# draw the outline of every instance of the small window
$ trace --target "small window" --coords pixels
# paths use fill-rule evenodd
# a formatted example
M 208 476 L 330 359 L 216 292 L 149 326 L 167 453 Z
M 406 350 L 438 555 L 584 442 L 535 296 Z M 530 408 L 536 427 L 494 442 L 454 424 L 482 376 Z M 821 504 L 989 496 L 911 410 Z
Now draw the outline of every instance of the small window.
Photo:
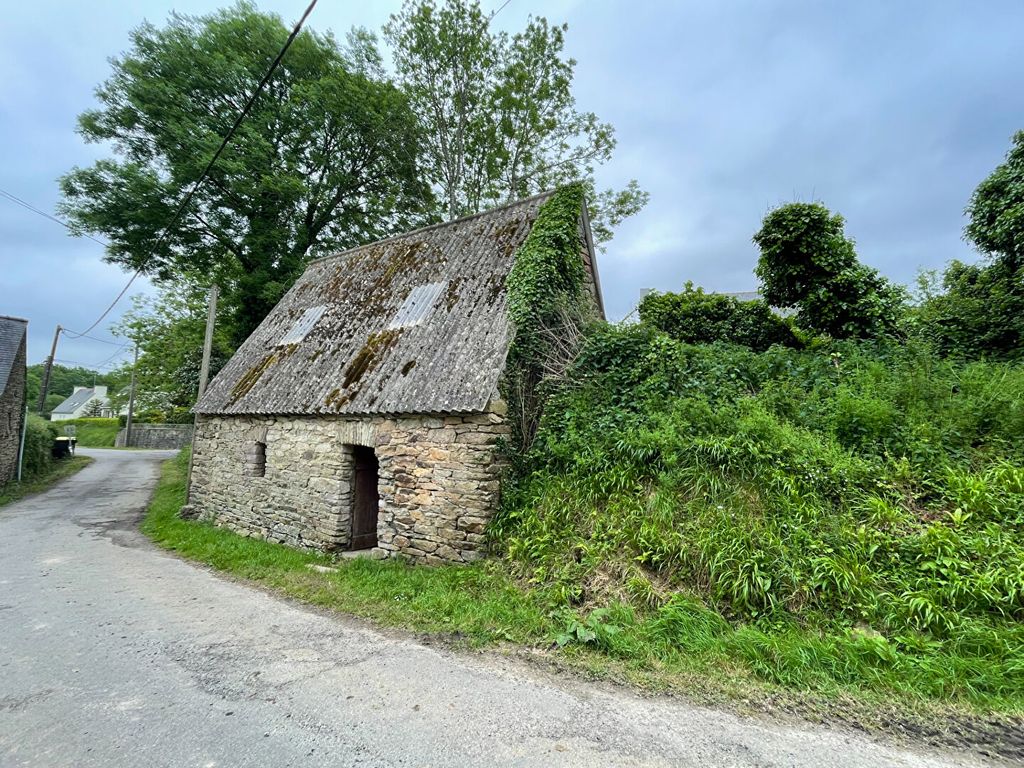
M 266 443 L 257 441 L 253 444 L 248 453 L 246 458 L 247 470 L 246 474 L 253 477 L 261 477 L 265 476 L 266 464 Z

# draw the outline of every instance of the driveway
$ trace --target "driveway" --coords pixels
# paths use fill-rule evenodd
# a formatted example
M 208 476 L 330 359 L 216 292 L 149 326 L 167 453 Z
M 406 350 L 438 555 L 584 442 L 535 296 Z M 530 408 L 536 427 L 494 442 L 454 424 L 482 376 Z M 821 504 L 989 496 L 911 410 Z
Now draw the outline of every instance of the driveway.
M 82 449 L 98 461 L 49 492 L 0 509 L 0 766 L 616 766 L 959 766 L 975 764 L 960 756 L 910 752 L 880 745 L 854 732 L 808 726 L 786 726 L 555 676 L 488 654 L 463 654 L 427 647 L 405 636 L 383 634 L 354 621 L 330 617 L 214 575 L 153 548 L 135 529 L 167 453 Z

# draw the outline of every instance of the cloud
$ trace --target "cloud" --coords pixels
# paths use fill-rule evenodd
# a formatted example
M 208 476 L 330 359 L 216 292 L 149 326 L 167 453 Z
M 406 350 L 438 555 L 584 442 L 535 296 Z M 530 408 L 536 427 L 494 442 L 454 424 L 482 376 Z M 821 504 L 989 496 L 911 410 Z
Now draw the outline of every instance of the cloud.
M 649 208 L 623 225 L 599 261 L 610 316 L 627 314 L 644 288 L 677 289 L 688 279 L 715 291 L 753 289 L 757 252 L 750 239 L 771 206 L 794 199 L 818 199 L 844 215 L 862 259 L 896 280 L 909 283 L 919 267 L 939 267 L 952 258 L 974 258 L 962 237 L 963 209 L 973 189 L 1003 158 L 1013 131 L 1024 128 L 1024 58 L 1020 55 L 1019 30 L 1024 28 L 1024 5 L 1017 0 L 970 3 L 935 0 L 889 3 L 766 2 L 755 0 L 702 3 L 562 1 L 542 8 L 552 22 L 569 21 L 567 52 L 578 60 L 576 90 L 580 109 L 591 110 L 616 127 L 619 146 L 614 160 L 599 172 L 602 186 L 620 186 L 633 177 L 653 194 Z M 103 148 L 85 146 L 74 132 L 75 116 L 92 103 L 92 90 L 109 73 L 106 59 L 128 47 L 128 31 L 146 17 L 161 24 L 172 7 L 169 1 L 13 5 L 0 32 L 0 138 L 6 151 L 0 185 L 49 211 L 57 201 L 56 178 L 75 164 L 89 164 Z M 0 201 L 0 221 L 5 245 L 0 254 L 0 311 L 30 317 L 30 359 L 45 356 L 54 325 L 87 326 L 123 286 L 126 274 L 101 262 L 98 245 L 69 239 L 54 224 Z M 399 3 L 320 4 L 309 23 L 316 29 L 332 28 L 340 38 L 351 24 L 377 29 Z M 537 7 L 514 0 L 495 18 L 495 25 L 514 32 Z M 113 348 L 79 341 L 61 351 L 62 358 L 101 361 Z M 183 0 L 173 6 L 183 13 L 206 13 L 227 2 Z M 260 3 L 289 21 L 302 11 L 298 6 Z

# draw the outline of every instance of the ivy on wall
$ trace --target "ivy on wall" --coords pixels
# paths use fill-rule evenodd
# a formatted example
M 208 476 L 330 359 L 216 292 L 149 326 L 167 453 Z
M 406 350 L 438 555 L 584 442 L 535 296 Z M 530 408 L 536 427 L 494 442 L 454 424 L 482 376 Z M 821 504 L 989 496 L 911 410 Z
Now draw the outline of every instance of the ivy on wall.
M 519 250 L 507 280 L 508 311 L 513 330 L 513 339 L 510 345 L 503 384 L 503 394 L 509 406 L 513 450 L 526 451 L 533 440 L 543 407 L 543 383 L 562 336 L 578 330 L 591 311 L 589 293 L 585 290 L 587 277 L 581 253 L 585 246 L 580 237 L 580 218 L 584 199 L 582 185 L 572 184 L 559 189 L 541 207 L 530 233 Z

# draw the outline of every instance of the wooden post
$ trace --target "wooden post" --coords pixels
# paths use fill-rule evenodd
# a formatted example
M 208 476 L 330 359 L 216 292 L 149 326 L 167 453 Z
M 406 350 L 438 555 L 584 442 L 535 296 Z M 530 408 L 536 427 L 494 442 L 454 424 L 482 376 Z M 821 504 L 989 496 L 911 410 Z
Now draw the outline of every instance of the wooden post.
M 206 389 L 212 351 L 212 343 L 219 289 L 215 283 L 210 291 L 207 322 L 205 333 L 200 376 L 198 387 L 197 401 L 201 399 Z
M 124 447 L 131 447 L 131 441 L 133 421 L 136 387 L 136 369 L 138 357 L 138 347 L 136 343 L 134 350 L 133 364 L 131 372 L 130 389 L 128 411 L 126 422 L 126 427 Z
M 212 342 L 216 316 L 216 310 L 219 291 L 217 284 L 213 284 L 210 290 L 208 313 L 199 383 L 197 397 L 197 403 L 202 398 L 206 388 L 212 349 Z M 186 479 L 186 493 L 185 506 L 180 514 L 184 517 L 190 517 L 194 515 L 194 511 L 190 504 L 191 496 L 191 476 L 193 468 L 195 447 L 195 440 L 199 418 L 197 413 L 193 423 L 193 433 Z
M 58 323 L 55 332 L 49 357 L 47 358 L 43 377 L 41 383 L 37 411 L 41 416 L 45 406 L 45 400 L 47 396 L 52 367 L 54 362 L 56 349 L 62 328 Z

